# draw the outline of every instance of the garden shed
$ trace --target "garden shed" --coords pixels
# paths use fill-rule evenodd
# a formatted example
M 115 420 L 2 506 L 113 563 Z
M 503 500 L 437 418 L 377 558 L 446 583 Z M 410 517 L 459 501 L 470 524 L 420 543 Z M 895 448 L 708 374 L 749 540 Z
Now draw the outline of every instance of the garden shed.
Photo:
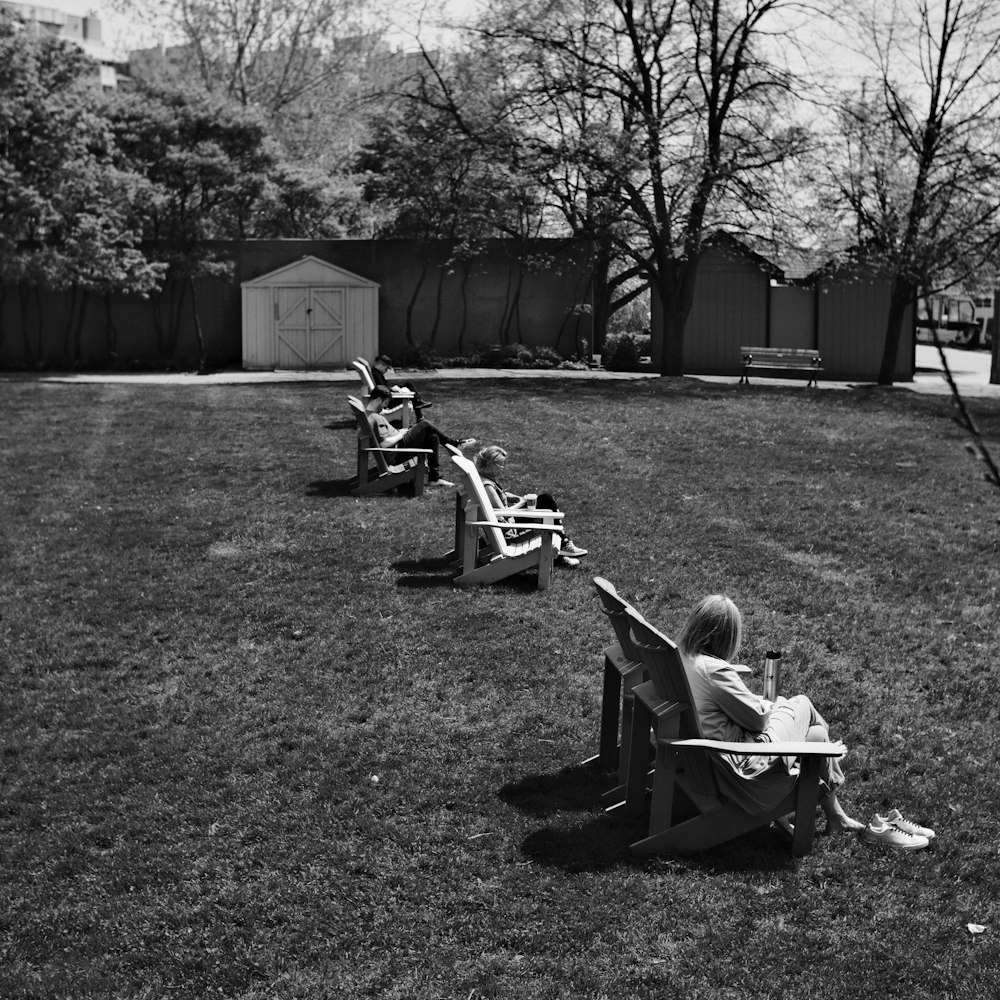
M 292 263 L 242 283 L 242 307 L 243 367 L 247 369 L 303 369 L 344 367 L 356 356 L 373 357 L 378 353 L 378 306 L 379 284 L 308 254 Z

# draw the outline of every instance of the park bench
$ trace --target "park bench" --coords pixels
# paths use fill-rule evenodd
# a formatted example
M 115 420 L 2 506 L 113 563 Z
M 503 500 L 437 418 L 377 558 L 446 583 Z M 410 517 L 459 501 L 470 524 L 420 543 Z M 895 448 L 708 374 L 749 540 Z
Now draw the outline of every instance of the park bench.
M 749 371 L 767 371 L 773 374 L 784 373 L 791 373 L 808 376 L 807 387 L 818 384 L 817 374 L 823 370 L 821 357 L 818 351 L 809 349 L 773 348 L 754 346 L 742 346 L 741 350 L 742 356 L 742 375 L 739 384 L 749 384 Z

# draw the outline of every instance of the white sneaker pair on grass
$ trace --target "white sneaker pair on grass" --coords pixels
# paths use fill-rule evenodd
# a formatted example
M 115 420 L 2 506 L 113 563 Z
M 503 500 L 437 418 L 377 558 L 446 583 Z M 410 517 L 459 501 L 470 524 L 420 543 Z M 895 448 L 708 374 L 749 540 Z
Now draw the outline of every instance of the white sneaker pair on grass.
M 587 554 L 587 550 L 578 546 L 570 540 L 563 539 L 556 557 L 556 561 L 561 565 L 572 568 L 580 566 L 580 558 Z
M 927 847 L 935 835 L 934 831 L 904 818 L 898 809 L 893 809 L 884 817 L 876 814 L 862 832 L 861 836 L 864 841 L 904 850 L 915 850 Z

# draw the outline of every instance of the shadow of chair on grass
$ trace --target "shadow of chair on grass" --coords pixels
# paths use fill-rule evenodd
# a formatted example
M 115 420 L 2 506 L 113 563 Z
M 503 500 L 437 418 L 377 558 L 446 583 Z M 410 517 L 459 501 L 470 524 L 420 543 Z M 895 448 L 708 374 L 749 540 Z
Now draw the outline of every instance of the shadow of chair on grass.
M 354 479 L 322 480 L 314 480 L 307 484 L 306 495 L 320 497 L 335 497 L 356 496 L 353 492 Z M 398 489 L 379 494 L 373 497 L 364 497 L 360 499 L 377 499 L 381 501 L 386 498 L 409 500 L 414 499 L 414 491 L 412 487 L 403 486 Z
M 550 820 L 547 824 L 527 835 L 521 845 L 522 854 L 533 862 L 573 873 L 603 870 L 624 865 L 633 868 L 646 868 L 650 861 L 632 856 L 629 845 L 645 834 L 643 818 L 629 820 L 618 813 L 605 813 L 601 806 L 601 795 L 615 775 L 589 765 L 575 765 L 551 774 L 533 774 L 505 785 L 498 792 L 498 798 L 526 814 Z M 780 835 L 766 828 L 759 829 L 703 853 L 674 858 L 665 855 L 662 860 L 678 864 L 685 870 L 705 872 L 774 871 L 793 867 L 793 860 Z M 585 813 L 574 821 L 566 814 Z
M 336 480 L 315 480 L 307 484 L 306 495 L 316 497 L 338 497 L 351 496 L 351 479 L 338 479 Z
M 594 871 L 632 862 L 627 828 L 601 811 L 601 792 L 605 790 L 610 775 L 588 765 L 573 765 L 551 774 L 532 774 L 503 786 L 498 793 L 500 800 L 528 815 L 551 820 L 546 825 L 530 833 L 521 844 L 522 853 L 532 861 L 569 872 Z M 587 814 L 573 821 L 568 814 Z
M 392 568 L 401 574 L 396 581 L 397 586 L 404 588 L 419 589 L 433 587 L 455 587 L 455 579 L 458 573 L 452 554 L 441 556 L 398 560 L 392 564 Z M 522 573 L 490 584 L 490 590 L 499 591 L 533 593 L 537 589 L 535 578 L 532 574 Z

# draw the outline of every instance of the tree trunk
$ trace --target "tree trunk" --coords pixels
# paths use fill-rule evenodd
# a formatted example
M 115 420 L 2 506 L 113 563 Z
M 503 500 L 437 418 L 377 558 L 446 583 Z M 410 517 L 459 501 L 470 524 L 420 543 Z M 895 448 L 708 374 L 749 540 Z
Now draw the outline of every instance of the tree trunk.
M 878 385 L 892 385 L 894 381 L 903 321 L 907 307 L 914 301 L 916 289 L 913 283 L 897 275 L 891 282 L 890 301 L 883 352 L 878 380 Z
M 105 313 L 105 332 L 107 353 L 115 368 L 121 368 L 121 360 L 118 353 L 118 331 L 113 318 L 113 296 L 107 291 L 104 295 Z
M 992 332 L 990 378 L 990 384 L 1000 384 L 1000 288 L 994 291 L 993 316 L 991 320 Z
M 457 353 L 461 356 L 464 351 L 464 339 L 466 330 L 468 315 L 468 307 L 467 286 L 469 278 L 469 268 L 467 259 L 462 261 L 462 275 L 460 287 L 460 291 L 462 304 L 462 313 L 461 322 L 458 334 L 457 349 Z
M 592 351 L 599 354 L 603 353 L 610 313 L 611 292 L 609 286 L 610 256 L 606 247 L 598 244 L 595 253 L 595 259 L 592 274 L 592 334 L 593 340 Z
M 660 373 L 664 376 L 682 376 L 684 372 L 684 338 L 686 325 L 692 308 L 699 262 L 697 258 L 679 261 L 673 261 L 661 257 L 657 271 L 655 286 L 660 296 L 662 313 L 660 334 L 662 347 L 660 362 Z
M 413 293 L 406 307 L 406 314 L 405 337 L 408 345 L 411 349 L 415 349 L 415 342 L 413 334 L 413 314 L 414 308 L 420 293 L 421 288 L 426 276 L 427 270 L 426 259 L 421 254 L 421 271 L 420 276 L 414 288 Z
M 73 359 L 74 363 L 82 361 L 82 336 L 84 325 L 86 312 L 90 297 L 90 292 L 85 288 L 81 290 L 81 296 L 78 316 L 74 330 L 73 353 Z
M 199 373 L 205 373 L 208 369 L 208 357 L 198 310 L 196 292 L 194 278 L 189 276 L 188 280 L 196 337 L 199 349 Z

